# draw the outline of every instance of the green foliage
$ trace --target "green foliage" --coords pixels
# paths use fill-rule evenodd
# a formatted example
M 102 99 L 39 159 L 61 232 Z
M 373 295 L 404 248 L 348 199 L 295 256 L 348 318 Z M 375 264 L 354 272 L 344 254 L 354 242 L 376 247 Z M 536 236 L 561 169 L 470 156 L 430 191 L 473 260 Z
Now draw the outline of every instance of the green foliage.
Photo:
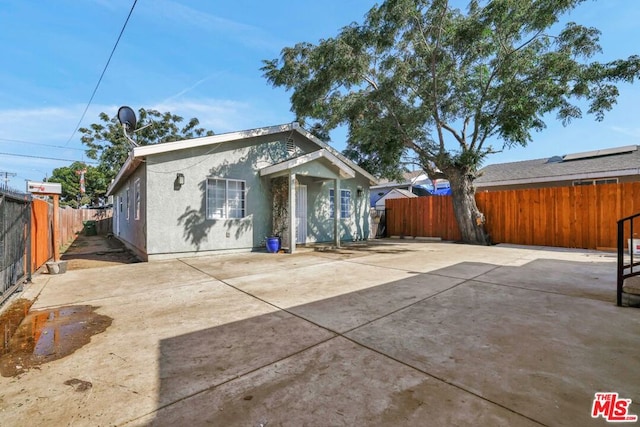
M 86 128 L 80 128 L 79 131 L 82 135 L 81 140 L 88 148 L 86 153 L 88 157 L 99 161 L 98 169 L 102 172 L 109 182 L 113 179 L 128 157 L 130 148 L 121 126 L 116 116 L 110 117 L 105 113 L 99 113 L 100 123 L 95 123 Z M 138 131 L 132 136 L 138 145 L 148 145 L 213 135 L 214 133 L 198 126 L 199 122 L 197 118 L 190 119 L 186 124 L 182 125 L 183 118 L 168 112 L 162 113 L 155 110 L 147 110 L 140 108 L 138 112 Z
M 57 168 L 53 170 L 52 175 L 48 181 L 62 184 L 62 192 L 59 203 L 63 206 L 70 206 L 76 208 L 82 205 L 89 204 L 98 204 L 106 193 L 109 181 L 99 167 L 88 166 L 81 162 L 74 162 L 70 166 Z M 86 170 L 85 175 L 85 194 L 80 193 L 80 176 L 76 171 Z
M 322 40 L 317 44 L 301 43 L 283 49 L 280 58 L 264 61 L 262 71 L 271 84 L 291 91 L 292 111 L 300 118 L 318 120 L 326 132 L 342 124 L 349 128 L 346 155 L 376 175 L 395 178 L 407 157 L 420 164 L 432 179 L 445 178 L 451 182 L 454 206 L 464 241 L 487 242 L 479 230 L 484 218 L 475 205 L 472 183 L 483 160 L 490 154 L 515 145 L 526 146 L 532 139 L 532 132 L 543 130 L 549 113 L 554 113 L 564 125 L 583 115 L 583 104 L 598 121 L 614 106 L 618 95 L 617 83 L 634 81 L 640 71 L 640 56 L 604 63 L 591 60 L 600 51 L 598 30 L 571 23 L 556 31 L 559 17 L 576 7 L 585 0 L 471 0 L 465 12 L 450 7 L 448 0 L 387 0 L 369 11 L 362 24 L 354 23 L 342 29 L 336 37 Z M 501 141 L 502 147 L 491 147 L 491 141 Z
M 451 8 L 446 0 L 388 0 L 371 9 L 362 24 L 354 23 L 342 29 L 336 37 L 323 40 L 318 44 L 302 43 L 282 49 L 281 58 L 265 61 L 262 70 L 269 83 L 291 90 L 292 109 L 298 117 L 318 120 L 326 131 L 345 124 L 348 128 L 347 155 L 380 176 L 388 176 L 399 170 L 400 160 L 411 154 L 434 178 L 463 173 L 473 178 L 482 160 L 497 149 L 532 142 L 532 131 L 544 130 L 546 114 L 553 113 L 565 124 L 583 115 L 581 104 L 588 103 L 587 111 L 599 120 L 614 106 L 618 92 L 615 83 L 634 81 L 640 69 L 640 60 L 637 56 L 607 63 L 589 62 L 600 51 L 598 30 L 570 23 L 555 34 L 550 33 L 560 16 L 578 6 L 583 0 L 532 1 L 516 0 L 470 1 L 466 12 Z M 487 143 L 491 140 L 502 140 L 503 147 L 494 148 Z
M 273 218 L 273 231 L 272 235 L 282 237 L 285 233 L 288 227 L 288 215 L 289 183 L 288 177 L 277 177 L 271 180 L 271 190 L 273 202 L 273 208 L 272 212 Z

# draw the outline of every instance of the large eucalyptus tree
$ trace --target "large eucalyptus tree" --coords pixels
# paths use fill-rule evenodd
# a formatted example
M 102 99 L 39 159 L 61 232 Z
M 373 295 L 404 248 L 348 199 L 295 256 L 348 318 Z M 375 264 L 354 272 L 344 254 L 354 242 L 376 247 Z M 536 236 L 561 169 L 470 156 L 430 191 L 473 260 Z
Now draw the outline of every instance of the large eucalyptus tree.
M 283 49 L 280 58 L 265 61 L 262 70 L 270 84 L 291 90 L 292 110 L 300 119 L 318 119 L 326 131 L 342 125 L 348 126 L 347 155 L 380 176 L 392 176 L 399 170 L 403 158 L 409 154 L 432 178 L 446 178 L 451 183 L 455 214 L 464 242 L 488 245 L 489 238 L 484 228 L 485 219 L 475 203 L 473 181 L 483 160 L 492 153 L 514 145 L 526 146 L 532 139 L 531 134 L 544 128 L 548 113 L 554 113 L 564 124 L 581 117 L 584 109 L 598 120 L 615 104 L 618 95 L 617 82 L 633 82 L 640 69 L 640 58 L 635 56 L 606 63 L 591 60 L 600 51 L 598 30 L 571 23 L 560 26 L 558 20 L 585 0 L 516 0 L 470 1 L 465 11 L 453 8 L 447 0 L 389 0 L 371 9 L 362 24 L 354 23 L 342 29 L 336 37 L 322 40 L 318 44 L 300 43 Z

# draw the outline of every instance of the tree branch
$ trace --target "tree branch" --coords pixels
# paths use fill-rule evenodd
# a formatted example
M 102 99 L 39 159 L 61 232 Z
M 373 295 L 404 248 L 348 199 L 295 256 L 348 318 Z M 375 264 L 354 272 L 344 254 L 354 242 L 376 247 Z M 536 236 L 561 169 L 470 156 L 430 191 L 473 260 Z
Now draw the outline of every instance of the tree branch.
M 440 124 L 442 128 L 443 128 L 451 133 L 463 148 L 463 149 L 467 150 L 468 148 L 466 142 L 462 138 L 456 131 L 456 130 L 444 122 Z
M 379 90 L 379 88 L 375 81 L 371 78 L 363 75 L 363 79 L 375 90 Z

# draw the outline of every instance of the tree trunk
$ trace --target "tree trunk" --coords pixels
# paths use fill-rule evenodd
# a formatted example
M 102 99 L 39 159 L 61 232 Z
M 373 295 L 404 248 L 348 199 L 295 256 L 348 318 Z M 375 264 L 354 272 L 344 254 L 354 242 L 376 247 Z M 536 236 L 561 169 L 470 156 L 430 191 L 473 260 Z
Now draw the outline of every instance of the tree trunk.
M 485 229 L 485 218 L 482 212 L 478 209 L 475 198 L 475 189 L 472 181 L 469 175 L 457 170 L 449 170 L 447 173 L 451 188 L 453 205 L 455 217 L 460 230 L 463 242 L 471 244 L 486 245 L 490 244 L 490 238 Z

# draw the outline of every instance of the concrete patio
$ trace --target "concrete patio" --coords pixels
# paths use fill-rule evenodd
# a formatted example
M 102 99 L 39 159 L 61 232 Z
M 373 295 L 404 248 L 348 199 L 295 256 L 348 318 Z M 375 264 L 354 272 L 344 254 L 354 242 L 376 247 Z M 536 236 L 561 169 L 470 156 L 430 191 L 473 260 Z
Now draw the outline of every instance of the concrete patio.
M 640 414 L 640 309 L 615 307 L 615 257 L 614 253 L 506 246 L 483 247 L 425 241 L 387 240 L 333 250 L 303 250 L 293 255 L 257 253 L 204 257 L 72 271 L 62 275 L 37 275 L 24 297 L 37 298 L 32 311 L 62 306 L 89 305 L 114 320 L 110 326 L 72 354 L 13 377 L 0 377 L 0 425 L 140 426 L 144 425 L 287 426 L 425 425 L 506 426 L 603 426 L 607 421 L 590 417 L 595 392 L 618 392 L 621 398 L 633 399 L 629 413 Z M 81 390 L 65 384 L 74 379 L 92 384 Z

